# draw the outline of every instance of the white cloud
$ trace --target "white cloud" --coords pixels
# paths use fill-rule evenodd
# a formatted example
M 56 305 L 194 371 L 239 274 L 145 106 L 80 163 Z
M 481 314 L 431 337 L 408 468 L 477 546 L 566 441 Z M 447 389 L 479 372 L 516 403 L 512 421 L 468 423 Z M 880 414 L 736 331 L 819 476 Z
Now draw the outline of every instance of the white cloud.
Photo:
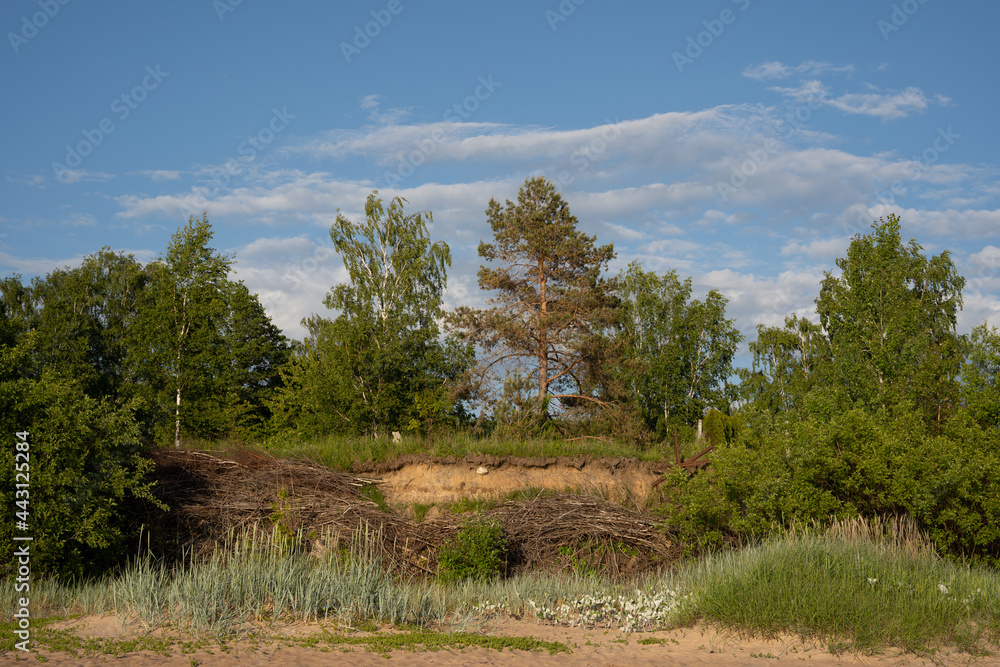
M 38 257 L 27 257 L 19 253 L 11 254 L 0 250 L 0 270 L 5 274 L 17 273 L 26 276 L 43 276 L 47 275 L 57 268 L 73 268 L 79 266 L 83 260 L 83 255 L 78 255 L 65 259 L 57 259 Z
M 845 94 L 837 98 L 825 100 L 827 104 L 846 113 L 865 115 L 881 118 L 885 120 L 905 117 L 913 113 L 922 111 L 927 108 L 929 101 L 922 91 L 915 87 L 909 87 L 902 91 Z M 941 104 L 940 95 L 935 100 Z
M 779 253 L 783 256 L 791 256 L 802 255 L 814 259 L 822 259 L 832 264 L 834 259 L 843 256 L 850 243 L 850 237 L 844 236 L 839 236 L 831 238 L 819 239 L 804 243 L 791 240 L 784 245 Z
M 351 220 L 362 220 L 364 202 L 380 175 L 436 130 L 441 130 L 427 159 L 449 169 L 418 171 L 395 187 L 379 188 L 382 197 L 405 196 L 409 211 L 433 210 L 432 238 L 447 240 L 454 256 L 445 305 L 482 305 L 485 296 L 477 286 L 477 244 L 492 237 L 484 211 L 489 200 L 514 199 L 526 176 L 544 175 L 555 181 L 585 234 L 598 234 L 598 243 L 614 242 L 618 256 L 609 269 L 613 272 L 635 258 L 659 273 L 670 269 L 692 276 L 698 290 L 719 289 L 731 300 L 729 314 L 749 337 L 756 323 L 779 327 L 791 312 L 812 317 L 823 270 L 834 270 L 833 260 L 845 252 L 850 234 L 868 232 L 873 219 L 900 212 L 907 235 L 936 239 L 993 237 L 1000 228 L 1000 212 L 985 208 L 1000 197 L 994 173 L 983 167 L 958 164 L 926 164 L 887 153 L 866 155 L 839 149 L 826 136 L 792 137 L 770 145 L 766 158 L 724 202 L 717 188 L 772 136 L 777 110 L 749 104 L 667 114 L 567 130 L 482 123 L 390 124 L 319 134 L 246 176 L 239 186 L 205 194 L 195 188 L 153 196 L 134 194 L 119 198 L 121 218 L 147 223 L 159 217 L 186 218 L 189 211 L 207 210 L 215 225 L 269 225 L 268 237 L 238 249 L 238 273 L 262 298 L 277 323 L 295 338 L 304 335 L 298 320 L 313 312 L 325 312 L 322 300 L 329 287 L 344 278 L 339 257 L 316 258 L 339 208 Z M 288 167 L 301 155 L 333 161 L 351 157 L 350 171 L 331 163 L 324 171 Z M 929 201 L 983 200 L 977 206 L 928 211 Z M 911 209 L 879 202 L 878 195 L 895 183 L 903 184 L 897 200 Z M 460 174 L 455 182 L 433 180 L 450 172 Z M 299 234 L 311 229 L 307 237 L 282 238 L 281 233 Z
M 769 61 L 759 65 L 747 67 L 742 73 L 745 77 L 761 81 L 776 79 L 783 79 L 793 75 L 813 76 L 829 72 L 853 74 L 854 65 L 836 66 L 829 63 L 814 61 L 805 61 L 795 66 L 790 66 L 777 61 Z
M 96 218 L 92 214 L 79 212 L 74 212 L 64 219 L 62 224 L 75 227 L 90 227 L 97 226 L 98 222 Z
M 45 177 L 39 174 L 33 174 L 24 177 L 12 176 L 8 175 L 5 179 L 9 182 L 23 184 L 38 188 L 44 188 L 47 181 Z
M 799 103 L 808 101 L 825 104 L 848 114 L 869 116 L 889 120 L 906 117 L 924 111 L 932 102 L 946 107 L 950 102 L 949 98 L 938 94 L 929 99 L 922 90 L 916 87 L 909 87 L 901 91 L 882 91 L 875 86 L 867 85 L 871 92 L 861 93 L 846 93 L 833 97 L 830 89 L 819 80 L 811 79 L 790 87 L 773 86 L 767 89 Z
M 815 310 L 815 299 L 818 294 L 823 276 L 822 267 L 792 271 L 783 271 L 775 276 L 759 276 L 752 273 L 742 273 L 729 269 L 717 270 L 695 275 L 693 279 L 693 296 L 700 299 L 710 288 L 719 291 L 728 301 L 726 312 L 727 318 L 734 319 L 745 339 L 740 349 L 740 356 L 748 356 L 747 343 L 757 338 L 756 327 L 762 325 L 769 327 L 783 327 L 785 318 L 794 314 L 818 323 L 818 316 Z M 743 364 L 749 364 L 749 359 L 744 359 Z
M 927 210 L 880 205 L 870 208 L 873 219 L 885 217 L 892 213 L 899 215 L 904 230 L 912 230 L 911 235 L 918 237 L 930 235 L 952 239 L 1000 239 L 1000 209 L 965 209 Z
M 60 170 L 57 175 L 59 181 L 65 184 L 73 184 L 79 182 L 101 182 L 114 178 L 113 174 L 102 172 L 89 172 L 85 170 L 68 170 Z
M 274 237 L 258 239 L 236 250 L 236 263 L 232 272 L 237 279 L 243 280 L 249 290 L 256 293 L 272 320 L 288 337 L 301 340 L 307 333 L 300 320 L 314 313 L 326 316 L 333 314 L 323 304 L 326 295 L 332 286 L 347 281 L 347 272 L 328 238 L 324 241 L 318 233 L 315 238 L 300 237 L 286 238 Z
M 149 178 L 154 181 L 161 181 L 176 180 L 180 178 L 182 172 L 174 170 L 141 170 L 135 173 L 139 175 Z

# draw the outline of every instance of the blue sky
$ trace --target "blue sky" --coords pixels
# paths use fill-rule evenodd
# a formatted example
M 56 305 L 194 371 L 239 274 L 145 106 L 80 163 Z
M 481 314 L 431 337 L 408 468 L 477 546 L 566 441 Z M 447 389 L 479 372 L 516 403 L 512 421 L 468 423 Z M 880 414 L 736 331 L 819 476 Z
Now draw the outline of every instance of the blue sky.
M 757 324 L 778 325 L 791 312 L 812 315 L 821 280 L 855 235 L 889 212 L 901 215 L 904 239 L 915 238 L 929 254 L 949 250 L 967 282 L 961 331 L 986 320 L 1000 326 L 1000 133 L 997 129 L 1000 4 L 994 2 L 723 0 L 696 3 L 581 0 L 487 3 L 368 0 L 348 3 L 185 0 L 163 3 L 10 0 L 0 5 L 0 88 L 4 96 L 0 150 L 0 274 L 43 275 L 107 246 L 151 261 L 190 215 L 207 210 L 218 249 L 236 255 L 235 275 L 256 292 L 276 323 L 291 337 L 302 337 L 301 318 L 323 309 L 324 293 L 347 276 L 327 234 L 338 209 L 358 221 L 368 192 L 407 198 L 410 210 L 433 211 L 431 235 L 449 242 L 454 258 L 446 304 L 483 305 L 485 296 L 476 286 L 477 244 L 491 235 L 484 212 L 490 198 L 513 198 L 526 177 L 543 174 L 557 183 L 584 231 L 616 246 L 615 271 L 631 261 L 693 277 L 696 296 L 714 287 L 731 301 L 727 312 L 750 339 Z

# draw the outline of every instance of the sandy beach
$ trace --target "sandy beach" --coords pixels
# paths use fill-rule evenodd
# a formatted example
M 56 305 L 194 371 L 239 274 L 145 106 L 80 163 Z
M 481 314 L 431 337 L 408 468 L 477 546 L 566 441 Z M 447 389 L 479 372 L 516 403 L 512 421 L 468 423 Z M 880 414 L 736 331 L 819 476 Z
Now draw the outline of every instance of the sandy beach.
M 490 636 L 527 637 L 564 644 L 571 651 L 553 653 L 543 650 L 496 650 L 475 646 L 442 648 L 437 650 L 395 650 L 385 653 L 362 646 L 332 645 L 321 640 L 305 644 L 328 633 L 342 634 L 345 630 L 332 625 L 297 624 L 273 626 L 253 640 L 235 641 L 221 648 L 217 642 L 206 641 L 195 647 L 175 644 L 166 654 L 145 649 L 120 654 L 52 651 L 44 649 L 0 654 L 1 662 L 26 661 L 35 664 L 40 661 L 59 667 L 87 667 L 114 663 L 123 667 L 264 665 L 352 665 L 433 665 L 437 667 L 456 667 L 462 665 L 570 665 L 593 666 L 616 665 L 738 665 L 803 664 L 821 667 L 840 665 L 1000 665 L 1000 655 L 981 657 L 943 650 L 932 656 L 920 656 L 893 650 L 880 655 L 833 654 L 817 643 L 790 637 L 767 639 L 743 637 L 705 627 L 627 634 L 612 630 L 571 628 L 502 618 L 482 626 L 465 629 Z M 106 638 L 129 639 L 144 635 L 142 628 L 123 624 L 114 616 L 106 615 L 85 617 L 49 625 L 50 629 L 67 630 L 82 638 Z M 351 633 L 355 636 L 368 636 L 372 633 Z M 164 636 L 160 630 L 151 636 Z

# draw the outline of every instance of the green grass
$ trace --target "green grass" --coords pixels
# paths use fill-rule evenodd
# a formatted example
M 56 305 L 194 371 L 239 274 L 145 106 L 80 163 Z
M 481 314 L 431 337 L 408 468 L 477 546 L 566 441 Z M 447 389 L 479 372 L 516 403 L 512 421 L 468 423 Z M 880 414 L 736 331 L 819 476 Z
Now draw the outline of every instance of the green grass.
M 378 506 L 381 511 L 388 513 L 392 512 L 381 489 L 378 484 L 372 483 L 366 483 L 361 486 L 360 491 L 360 496 L 373 502 Z
M 828 643 L 860 652 L 873 652 L 890 645 L 914 652 L 926 652 L 940 646 L 953 646 L 973 653 L 1000 639 L 1000 578 L 994 570 L 968 567 L 938 558 L 924 540 L 894 539 L 883 528 L 854 521 L 855 530 L 843 529 L 825 533 L 811 531 L 778 539 L 753 547 L 703 558 L 688 573 L 698 613 L 706 621 L 765 634 L 784 632 L 827 639 Z
M 483 498 L 463 497 L 450 504 L 450 511 L 455 514 L 461 514 L 473 512 L 479 512 L 494 507 L 499 504 L 499 500 L 488 498 Z
M 415 523 L 419 524 L 423 522 L 429 510 L 434 507 L 435 503 L 429 503 L 427 504 L 414 502 L 412 506 L 413 507 L 414 521 Z
M 303 438 L 290 434 L 269 439 L 260 446 L 275 456 L 313 460 L 339 470 L 350 470 L 353 465 L 389 461 L 403 456 L 416 454 L 437 457 L 480 455 L 544 458 L 561 456 L 620 457 L 632 457 L 643 460 L 673 459 L 672 444 L 647 449 L 631 444 L 586 439 L 569 441 L 562 439 L 540 439 L 522 440 L 487 437 L 477 438 L 465 433 L 454 433 L 442 438 L 426 439 L 406 434 L 398 444 L 387 436 L 378 438 L 337 435 L 313 438 Z
M 322 560 L 299 551 L 268 551 L 252 538 L 235 542 L 229 552 L 172 571 L 152 561 L 140 561 L 119 577 L 67 584 L 45 579 L 32 584 L 32 618 L 112 612 L 148 627 L 162 627 L 218 643 L 245 633 L 247 624 L 264 625 L 279 621 L 330 621 L 343 628 L 372 629 L 388 624 L 410 631 L 411 639 L 333 639 L 341 643 L 374 642 L 372 650 L 384 650 L 440 642 L 459 647 L 467 639 L 461 634 L 428 635 L 430 629 L 466 633 L 473 626 L 499 616 L 590 626 L 642 630 L 701 622 L 760 635 L 792 634 L 821 640 L 830 650 L 875 653 L 893 646 L 926 656 L 949 646 L 977 655 L 996 650 L 1000 635 L 1000 576 L 995 570 L 963 566 L 937 557 L 926 541 L 896 525 L 853 523 L 828 531 L 801 531 L 742 550 L 719 553 L 682 565 L 672 572 L 648 575 L 626 582 L 572 573 L 528 573 L 504 579 L 459 581 L 445 585 L 434 578 L 404 578 L 388 574 L 360 534 L 358 547 L 346 558 L 339 551 Z M 13 614 L 14 581 L 0 582 L 0 615 Z M 86 650 L 113 652 L 123 650 L 115 645 L 88 644 Z M 54 633 L 49 640 L 72 649 L 72 641 Z

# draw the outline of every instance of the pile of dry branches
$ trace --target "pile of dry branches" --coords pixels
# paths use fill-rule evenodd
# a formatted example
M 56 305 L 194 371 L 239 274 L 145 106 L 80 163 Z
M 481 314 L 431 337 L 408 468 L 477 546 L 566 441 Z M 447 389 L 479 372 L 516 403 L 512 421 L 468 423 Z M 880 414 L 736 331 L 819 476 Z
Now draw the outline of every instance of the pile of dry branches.
M 365 528 L 381 541 L 384 551 L 401 561 L 399 565 L 416 565 L 421 560 L 419 553 L 430 546 L 421 540 L 411 524 L 380 509 L 376 503 L 359 495 L 363 485 L 378 481 L 335 471 L 322 466 L 279 459 L 260 452 L 242 450 L 224 454 L 177 450 L 161 450 L 154 454 L 157 497 L 171 509 L 165 513 L 148 510 L 145 519 L 161 537 L 161 546 L 165 553 L 192 553 L 204 555 L 220 549 L 235 537 L 255 531 L 257 535 L 291 539 L 306 548 L 315 548 L 332 538 L 347 546 Z
M 568 494 L 555 494 L 506 503 L 488 513 L 501 521 L 515 562 L 531 565 L 584 567 L 614 575 L 635 574 L 657 564 L 672 560 L 679 555 L 679 550 L 656 526 L 649 517 L 592 496 Z
M 375 537 L 388 564 L 412 572 L 434 572 L 438 547 L 455 537 L 462 517 L 448 513 L 419 524 L 387 512 L 360 494 L 363 486 L 380 481 L 335 471 L 323 466 L 278 459 L 260 452 L 207 453 L 183 450 L 163 450 L 155 453 L 157 496 L 171 508 L 166 513 L 148 507 L 141 519 L 157 538 L 162 553 L 206 555 L 223 547 L 235 536 L 256 530 L 256 535 L 288 538 L 307 549 L 329 548 L 331 539 L 349 547 L 362 532 Z M 612 574 L 634 573 L 675 556 L 677 550 L 647 517 L 592 496 L 557 494 L 506 502 L 484 512 L 484 518 L 495 518 L 503 525 L 514 569 L 575 566 L 584 561 L 589 567 Z

